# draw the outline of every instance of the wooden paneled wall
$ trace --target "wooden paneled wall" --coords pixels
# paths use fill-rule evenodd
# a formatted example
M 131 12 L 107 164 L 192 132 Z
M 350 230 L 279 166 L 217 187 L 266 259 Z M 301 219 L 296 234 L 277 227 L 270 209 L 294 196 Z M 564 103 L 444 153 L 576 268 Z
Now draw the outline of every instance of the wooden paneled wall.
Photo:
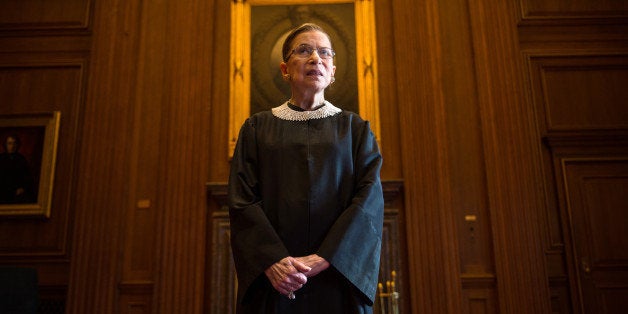
M 209 165 L 209 120 L 213 39 L 212 2 L 204 1 L 126 1 L 55 0 L 51 1 L 0 1 L 0 77 L 1 113 L 61 111 L 61 126 L 51 219 L 0 218 L 1 264 L 33 267 L 38 268 L 41 300 L 52 299 L 58 306 L 54 309 L 44 306 L 43 312 L 92 313 L 188 313 L 201 312 L 203 307 L 202 290 L 204 279 L 206 209 L 205 186 Z
M 628 47 L 628 3 L 620 1 L 540 1 L 526 0 L 521 3 L 520 21 L 518 25 L 520 49 L 527 65 L 526 74 L 529 85 L 529 105 L 534 108 L 538 142 L 543 153 L 545 204 L 540 210 L 547 272 L 553 313 L 619 313 L 625 311 L 628 286 L 626 271 L 628 265 L 627 246 L 611 239 L 626 238 L 626 233 L 618 226 L 628 221 L 625 196 L 628 191 L 626 168 L 628 164 Z
M 628 6 L 620 1 L 565 0 L 473 1 L 358 0 L 374 1 L 377 34 L 383 180 L 402 183 L 402 199 L 389 208 L 402 209 L 401 250 L 402 302 L 407 313 L 580 313 L 589 303 L 580 299 L 580 252 L 578 227 L 570 224 L 568 216 L 583 217 L 582 192 L 614 201 L 598 208 L 611 215 L 621 206 L 623 189 L 602 190 L 607 186 L 625 187 L 625 169 L 628 122 L 626 107 Z M 51 217 L 47 219 L 0 217 L 0 264 L 34 267 L 38 270 L 42 300 L 70 313 L 199 313 L 228 308 L 220 299 L 234 287 L 215 287 L 228 258 L 219 239 L 228 230 L 213 218 L 221 208 L 207 199 L 206 182 L 226 182 L 228 174 L 228 139 L 230 0 L 150 1 L 134 0 L 0 1 L 0 114 L 61 111 L 61 124 Z M 582 182 L 592 168 L 609 178 L 589 186 Z M 619 266 L 625 259 L 612 246 L 601 251 Z M 608 304 L 618 290 L 600 292 Z
M 45 3 L 34 1 L 9 2 L 3 1 L 0 6 L 0 114 L 61 112 L 61 119 L 51 213 L 49 218 L 33 217 L 0 217 L 0 260 L 2 265 L 36 268 L 38 272 L 40 299 L 40 309 L 48 313 L 63 313 L 68 286 L 73 233 L 72 228 L 74 218 L 79 156 L 86 90 L 86 85 L 89 74 L 90 41 L 89 34 L 92 6 L 90 1 L 52 1 Z
M 544 313 L 550 308 L 540 242 L 537 210 L 540 198 L 538 190 L 537 149 L 529 122 L 533 115 L 526 101 L 522 63 L 517 47 L 516 4 L 502 1 L 430 1 L 413 4 L 399 0 L 393 8 L 395 19 L 394 38 L 397 73 L 403 162 L 408 223 L 409 262 L 413 309 L 421 313 Z

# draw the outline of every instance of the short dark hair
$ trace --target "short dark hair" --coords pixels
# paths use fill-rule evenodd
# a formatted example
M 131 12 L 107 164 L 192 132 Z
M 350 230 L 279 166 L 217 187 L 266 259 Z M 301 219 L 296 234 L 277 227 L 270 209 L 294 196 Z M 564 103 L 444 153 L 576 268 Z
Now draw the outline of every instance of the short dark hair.
M 289 54 L 290 55 L 292 42 L 293 42 L 295 37 L 302 33 L 313 31 L 317 31 L 322 33 L 326 35 L 331 43 L 331 39 L 329 35 L 323 28 L 316 24 L 312 23 L 305 23 L 300 26 L 292 30 L 289 34 L 284 41 L 282 48 L 282 55 L 284 62 L 286 62 Z

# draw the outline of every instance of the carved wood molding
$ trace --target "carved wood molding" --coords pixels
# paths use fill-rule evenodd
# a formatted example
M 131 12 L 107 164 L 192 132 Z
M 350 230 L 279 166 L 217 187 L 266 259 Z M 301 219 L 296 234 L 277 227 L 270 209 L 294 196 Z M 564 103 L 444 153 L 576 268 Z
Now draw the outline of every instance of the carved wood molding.
M 68 32 L 86 32 L 89 28 L 92 9 L 94 5 L 93 0 L 68 0 L 34 1 L 27 0 L 25 1 L 3 1 L 0 5 L 0 16 L 0 33 L 5 32 L 9 33 L 20 32 L 54 32 L 59 33 L 59 31 Z
M 594 7 L 585 1 L 580 2 L 576 1 L 561 0 L 555 1 L 533 0 L 519 0 L 521 18 L 525 21 L 530 22 L 542 20 L 540 21 L 559 23 L 562 21 L 587 20 L 599 23 L 610 19 L 625 20 L 628 15 L 628 6 L 622 1 L 612 1 L 602 0 L 596 1 Z
M 543 141 L 551 148 L 566 147 L 628 147 L 628 130 L 598 130 L 600 131 L 580 132 L 569 132 L 553 133 L 543 137 Z

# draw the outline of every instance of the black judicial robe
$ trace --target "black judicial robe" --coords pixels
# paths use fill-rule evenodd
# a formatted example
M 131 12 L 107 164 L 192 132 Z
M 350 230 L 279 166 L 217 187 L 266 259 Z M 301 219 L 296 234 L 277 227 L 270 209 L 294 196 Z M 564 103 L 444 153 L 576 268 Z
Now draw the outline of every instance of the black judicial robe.
M 378 280 L 384 205 L 380 174 L 382 160 L 376 140 L 367 122 L 354 113 L 340 110 L 327 101 L 323 107 L 314 111 L 299 111 L 286 103 L 270 111 L 260 112 L 248 118 L 241 128 L 232 162 L 229 183 L 229 208 L 231 228 L 231 242 L 238 280 L 238 313 L 371 313 Z M 295 291 L 296 299 L 291 300 L 275 291 L 263 271 L 282 258 L 289 256 L 298 257 L 317 253 L 331 264 L 328 269 L 313 277 L 299 290 Z

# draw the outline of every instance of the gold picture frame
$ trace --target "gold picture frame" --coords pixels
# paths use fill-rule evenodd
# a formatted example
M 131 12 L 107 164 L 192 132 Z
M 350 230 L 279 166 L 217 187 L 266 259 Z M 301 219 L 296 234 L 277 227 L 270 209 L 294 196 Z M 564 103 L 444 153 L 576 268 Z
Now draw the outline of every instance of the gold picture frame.
M 291 27 L 300 22 L 298 18 L 301 13 L 300 7 L 327 5 L 352 5 L 354 25 L 351 25 L 352 34 L 347 35 L 356 44 L 344 50 L 350 56 L 344 56 L 345 60 L 356 62 L 352 70 L 355 78 L 352 87 L 336 86 L 339 90 L 348 91 L 356 90 L 357 109 L 348 108 L 348 110 L 357 111 L 362 118 L 369 121 L 372 130 L 378 140 L 380 139 L 379 98 L 378 92 L 376 40 L 374 9 L 374 0 L 281 0 L 231 0 L 231 9 L 230 74 L 231 72 L 229 111 L 229 158 L 233 155 L 240 127 L 251 114 L 252 99 L 251 94 L 253 66 L 259 67 L 268 62 L 252 61 L 252 55 L 258 56 L 260 47 L 256 47 L 255 54 L 252 54 L 252 9 L 259 7 L 280 6 L 287 7 L 292 12 L 286 13 L 285 20 L 272 24 L 270 28 L 261 27 L 263 33 L 277 31 L 274 44 L 261 45 L 262 50 L 277 50 L 277 45 L 280 41 L 281 35 L 285 36 Z M 333 26 L 337 24 L 342 24 L 343 18 L 327 17 L 319 12 L 312 15 L 315 23 L 322 22 L 327 31 L 336 31 Z M 280 60 L 269 59 L 270 66 L 274 66 L 278 76 Z M 344 80 L 337 80 L 334 85 L 345 84 Z M 337 64 L 339 69 L 347 64 Z M 343 54 L 337 54 L 337 58 L 343 58 Z M 272 81 L 272 79 L 263 78 L 262 81 Z M 291 20 L 293 25 L 289 25 L 287 20 Z
M 0 147 L 0 216 L 25 216 L 50 217 L 60 121 L 60 111 L 55 111 L 48 113 L 35 113 L 0 115 L 0 139 L 3 143 Z

